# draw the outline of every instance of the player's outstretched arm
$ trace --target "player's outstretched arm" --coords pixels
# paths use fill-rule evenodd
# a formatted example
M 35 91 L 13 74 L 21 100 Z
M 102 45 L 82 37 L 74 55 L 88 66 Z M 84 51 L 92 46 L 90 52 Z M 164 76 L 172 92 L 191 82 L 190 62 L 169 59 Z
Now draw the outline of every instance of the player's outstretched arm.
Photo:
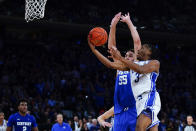
M 131 61 L 127 60 L 121 56 L 120 52 L 115 48 L 111 48 L 113 49 L 110 49 L 111 58 L 114 58 L 122 62 L 127 68 L 131 69 L 136 72 L 140 74 L 144 74 L 154 72 L 158 73 L 159 71 L 160 66 L 160 62 L 157 60 L 153 60 L 149 62 L 149 63 L 142 66 L 138 65 Z
M 114 106 L 96 119 L 98 120 L 98 121 L 101 126 L 106 127 L 112 127 L 111 123 L 105 122 L 105 120 L 109 118 L 113 115 L 114 115 Z
M 119 21 L 121 16 L 121 12 L 119 12 L 119 13 L 115 15 L 115 16 L 112 20 L 110 27 L 110 31 L 108 41 L 108 49 L 110 49 L 112 47 L 116 47 L 116 26 Z
M 137 53 L 140 48 L 141 50 L 141 42 L 140 37 L 137 31 L 135 26 L 133 24 L 130 18 L 130 17 L 129 13 L 126 14 L 121 16 L 121 20 L 119 21 L 126 23 L 128 26 L 132 36 L 134 44 L 134 48 L 135 58 L 137 55 Z
M 126 67 L 122 62 L 118 61 L 112 62 L 107 58 L 100 53 L 96 48 L 95 50 L 95 46 L 91 43 L 89 39 L 88 40 L 88 44 L 90 48 L 95 55 L 99 60 L 99 61 L 103 63 L 106 67 L 119 70 L 128 70 L 128 68 L 126 68 Z

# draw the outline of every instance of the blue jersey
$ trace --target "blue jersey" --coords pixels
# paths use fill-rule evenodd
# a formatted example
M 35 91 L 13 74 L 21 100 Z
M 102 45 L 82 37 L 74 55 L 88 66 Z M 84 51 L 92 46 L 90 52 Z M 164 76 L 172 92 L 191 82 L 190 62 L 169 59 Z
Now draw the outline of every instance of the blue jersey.
M 9 117 L 7 125 L 8 127 L 12 127 L 15 131 L 31 131 L 32 129 L 32 127 L 37 127 L 36 121 L 34 117 L 32 115 L 26 114 L 26 116 L 22 116 L 18 113 L 14 113 L 16 114 L 13 114 Z
M 72 130 L 69 124 L 63 122 L 61 126 L 59 123 L 54 124 L 51 131 L 72 131 Z
M 131 76 L 129 71 L 117 71 L 117 76 L 115 85 L 114 102 L 114 112 L 115 114 L 122 113 L 120 112 L 124 110 L 124 109 L 128 107 L 135 108 L 136 106 L 136 102 L 132 91 L 131 84 Z

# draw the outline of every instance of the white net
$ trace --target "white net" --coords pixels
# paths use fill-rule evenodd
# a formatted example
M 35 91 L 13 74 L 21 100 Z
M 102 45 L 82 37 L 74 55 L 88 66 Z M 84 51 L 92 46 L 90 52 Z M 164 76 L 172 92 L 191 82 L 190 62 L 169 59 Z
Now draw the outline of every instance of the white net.
M 32 21 L 35 19 L 39 19 L 44 17 L 45 7 L 47 0 L 26 0 L 25 7 L 25 19 L 27 22 Z

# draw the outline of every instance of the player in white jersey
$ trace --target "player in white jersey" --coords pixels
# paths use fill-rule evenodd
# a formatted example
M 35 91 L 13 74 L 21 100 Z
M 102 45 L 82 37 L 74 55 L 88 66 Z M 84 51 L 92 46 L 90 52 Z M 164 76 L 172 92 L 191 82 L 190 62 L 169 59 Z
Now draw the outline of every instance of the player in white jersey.
M 110 57 L 118 60 L 122 62 L 125 66 L 131 70 L 131 86 L 136 102 L 136 107 L 138 116 L 136 128 L 136 131 L 144 131 L 149 128 L 151 128 L 150 130 L 154 131 L 158 131 L 158 125 L 159 121 L 157 117 L 161 107 L 160 98 L 158 93 L 156 90 L 156 85 L 155 83 L 159 73 L 160 64 L 158 60 L 153 60 L 154 58 L 156 49 L 153 46 L 145 44 L 142 47 L 138 52 L 137 56 L 138 60 L 141 60 L 139 62 L 135 62 L 129 61 L 123 58 L 120 53 L 116 48 L 111 48 L 110 51 L 111 56 Z
M 4 118 L 4 114 L 1 110 L 0 112 L 0 131 L 6 131 L 7 126 L 7 122 Z

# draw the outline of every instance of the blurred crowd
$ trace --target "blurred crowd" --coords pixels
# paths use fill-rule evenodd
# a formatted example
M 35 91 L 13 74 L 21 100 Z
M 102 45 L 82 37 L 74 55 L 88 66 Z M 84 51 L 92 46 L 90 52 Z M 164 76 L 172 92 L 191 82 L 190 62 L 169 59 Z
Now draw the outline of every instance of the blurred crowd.
M 45 14 L 45 19 L 52 22 L 55 21 L 70 23 L 90 24 L 95 25 L 104 25 L 108 26 L 112 18 L 116 13 L 120 11 L 124 13 L 130 12 L 130 14 L 134 23 L 137 27 L 145 30 L 162 31 L 166 31 L 184 33 L 196 33 L 196 19 L 192 19 L 196 17 L 196 8 L 195 10 L 196 0 L 177 0 L 179 1 L 171 0 L 147 0 L 149 1 L 143 0 L 131 0 L 117 1 L 107 0 L 107 2 L 100 0 L 92 0 L 94 1 L 88 0 L 64 0 L 52 1 L 48 0 L 47 2 Z M 18 0 L 16 3 L 11 0 L 0 0 L 0 15 L 20 17 L 24 17 L 25 4 L 24 0 Z M 125 25 L 121 25 L 122 27 Z

